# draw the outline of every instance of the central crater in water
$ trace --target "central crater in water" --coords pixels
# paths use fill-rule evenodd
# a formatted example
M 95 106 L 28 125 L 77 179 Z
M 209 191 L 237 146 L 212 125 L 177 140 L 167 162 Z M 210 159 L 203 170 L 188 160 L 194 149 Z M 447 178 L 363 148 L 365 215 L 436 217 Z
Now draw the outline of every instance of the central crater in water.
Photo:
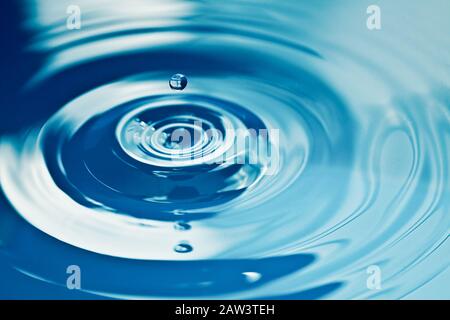
M 152 97 L 127 102 L 88 119 L 62 144 L 60 160 L 64 168 L 64 177 L 55 180 L 64 188 L 70 188 L 72 197 L 95 206 L 100 205 L 141 218 L 173 219 L 181 213 L 188 213 L 195 209 L 212 207 L 229 201 L 257 182 L 261 178 L 269 160 L 266 154 L 259 155 L 270 142 L 264 123 L 250 111 L 238 105 L 223 100 L 194 95 L 176 96 L 169 95 Z
M 244 135 L 246 130 L 245 124 L 233 114 L 215 109 L 213 105 L 194 105 L 190 103 L 181 103 L 169 105 L 158 103 L 152 105 L 147 105 L 133 110 L 124 116 L 119 123 L 116 130 L 116 135 L 122 149 L 131 157 L 140 162 L 165 167 L 182 167 L 210 163 L 220 164 L 228 160 L 227 156 L 234 157 L 237 150 L 233 150 L 237 132 Z

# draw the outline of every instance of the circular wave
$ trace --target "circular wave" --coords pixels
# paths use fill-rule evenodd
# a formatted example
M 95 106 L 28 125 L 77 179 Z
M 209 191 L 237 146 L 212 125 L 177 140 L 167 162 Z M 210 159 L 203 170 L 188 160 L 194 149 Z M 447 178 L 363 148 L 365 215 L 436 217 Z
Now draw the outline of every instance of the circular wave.
M 402 54 L 402 63 L 393 58 L 392 51 L 405 49 L 386 45 L 385 40 L 374 39 L 383 49 L 383 67 L 370 50 L 360 52 L 363 35 L 353 35 L 353 48 L 324 36 L 316 39 L 303 21 L 299 25 L 303 37 L 294 34 L 289 18 L 284 27 L 274 26 L 257 14 L 250 21 L 261 23 L 258 29 L 246 19 L 232 19 L 234 4 L 228 4 L 221 15 L 211 7 L 216 19 L 191 23 L 161 19 L 154 27 L 141 20 L 113 29 L 94 19 L 90 30 L 83 39 L 61 34 L 42 41 L 60 49 L 34 81 L 31 90 L 49 92 L 52 87 L 75 88 L 64 96 L 64 106 L 51 93 L 46 111 L 21 134 L 2 137 L 0 170 L 1 188 L 13 210 L 51 238 L 44 238 L 23 226 L 37 246 L 59 255 L 58 261 L 35 262 L 35 251 L 6 237 L 1 242 L 20 269 L 58 284 L 65 283 L 54 274 L 67 263 L 78 263 L 92 276 L 109 269 L 108 281 L 90 278 L 84 281 L 84 290 L 98 294 L 121 297 L 308 298 L 334 294 L 338 298 L 377 297 L 366 286 L 366 268 L 374 264 L 381 267 L 387 296 L 402 297 L 418 287 L 405 280 L 412 276 L 424 283 L 444 271 L 448 263 L 431 257 L 448 244 L 448 186 L 443 177 L 448 176 L 448 119 L 448 96 L 435 89 L 424 96 L 412 94 L 408 88 L 422 82 L 435 84 L 429 73 L 419 75 L 421 66 L 384 70 L 417 59 L 417 54 Z M 167 82 L 176 71 L 187 75 L 190 84 L 182 91 L 171 89 Z M 284 5 L 272 5 L 271 9 L 287 17 Z M 186 10 L 175 6 L 169 15 Z M 291 17 L 306 14 L 301 8 Z M 206 8 L 193 8 L 198 15 Z M 434 106 L 425 112 L 422 106 Z

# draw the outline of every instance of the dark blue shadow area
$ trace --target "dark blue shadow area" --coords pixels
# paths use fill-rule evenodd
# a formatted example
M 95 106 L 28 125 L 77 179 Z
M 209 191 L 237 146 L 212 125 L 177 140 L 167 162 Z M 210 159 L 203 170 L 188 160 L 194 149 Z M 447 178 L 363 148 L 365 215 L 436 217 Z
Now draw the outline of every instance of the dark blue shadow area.
M 24 8 L 20 6 L 21 1 L 0 1 L 0 11 L 1 15 L 0 24 L 0 42 L 2 45 L 0 52 L 0 70 L 2 78 L 0 85 L 0 106 L 2 115 L 9 115 L 0 117 L 0 134 L 17 131 L 23 121 L 23 115 L 17 112 L 23 98 L 22 87 L 31 76 L 36 72 L 43 61 L 44 56 L 42 54 L 32 53 L 25 51 L 25 44 L 29 43 L 31 35 L 22 28 Z M 36 110 L 36 106 L 30 106 L 29 104 L 27 110 Z M 33 111 L 39 114 L 41 111 Z M 35 100 L 32 104 L 36 104 Z

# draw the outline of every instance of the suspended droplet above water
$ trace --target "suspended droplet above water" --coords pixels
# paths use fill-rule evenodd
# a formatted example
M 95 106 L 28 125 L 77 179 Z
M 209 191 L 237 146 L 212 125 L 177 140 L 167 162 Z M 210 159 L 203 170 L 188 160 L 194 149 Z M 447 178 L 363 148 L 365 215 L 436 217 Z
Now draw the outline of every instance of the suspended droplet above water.
M 169 83 L 170 87 L 175 90 L 183 90 L 187 85 L 188 81 L 186 76 L 182 74 L 175 74 L 170 78 Z

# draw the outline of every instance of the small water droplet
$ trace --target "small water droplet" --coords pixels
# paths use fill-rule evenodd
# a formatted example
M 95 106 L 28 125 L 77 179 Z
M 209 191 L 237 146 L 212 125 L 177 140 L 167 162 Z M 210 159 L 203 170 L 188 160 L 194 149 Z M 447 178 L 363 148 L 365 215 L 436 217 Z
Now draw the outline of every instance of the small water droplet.
M 189 223 L 181 222 L 177 222 L 174 226 L 175 230 L 184 231 L 189 230 L 191 229 L 191 225 L 187 224 Z
M 188 253 L 192 251 L 193 251 L 193 247 L 187 243 L 178 243 L 174 248 L 175 252 L 182 253 Z
M 186 76 L 182 74 L 175 74 L 170 78 L 169 83 L 170 87 L 175 90 L 183 90 L 187 85 L 188 81 Z
M 252 283 L 257 281 L 263 276 L 260 273 L 256 272 L 243 272 L 243 274 L 248 282 Z
M 177 216 L 185 215 L 185 212 L 184 211 L 179 209 L 176 209 L 172 211 L 173 215 L 179 215 Z

